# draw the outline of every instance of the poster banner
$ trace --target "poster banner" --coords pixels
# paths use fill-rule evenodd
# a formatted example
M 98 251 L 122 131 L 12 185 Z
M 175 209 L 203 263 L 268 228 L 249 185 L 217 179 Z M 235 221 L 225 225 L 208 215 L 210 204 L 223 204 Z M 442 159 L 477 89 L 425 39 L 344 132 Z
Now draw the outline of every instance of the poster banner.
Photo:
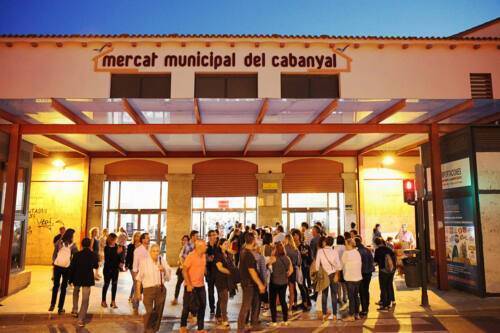
M 457 288 L 477 291 L 479 288 L 478 281 L 478 273 L 475 229 L 473 211 L 473 199 L 470 195 L 465 197 L 453 198 L 444 199 L 444 217 L 446 244 L 446 252 L 449 284 Z
M 471 185 L 470 161 L 468 157 L 463 159 L 457 160 L 442 164 L 441 166 L 442 176 L 442 189 L 448 189 L 472 186 Z

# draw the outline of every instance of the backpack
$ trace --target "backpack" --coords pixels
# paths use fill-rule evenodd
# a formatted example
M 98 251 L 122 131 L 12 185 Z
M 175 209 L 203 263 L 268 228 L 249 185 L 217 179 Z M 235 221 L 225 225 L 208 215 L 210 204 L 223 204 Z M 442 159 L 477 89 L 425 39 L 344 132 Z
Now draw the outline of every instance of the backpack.
M 70 266 L 71 256 L 71 248 L 63 243 L 62 247 L 58 250 L 56 258 L 54 261 L 54 265 L 57 266 L 61 267 L 66 268 Z
M 386 273 L 393 273 L 395 270 L 395 266 L 392 258 L 390 254 L 386 254 L 385 257 L 385 268 L 381 270 Z

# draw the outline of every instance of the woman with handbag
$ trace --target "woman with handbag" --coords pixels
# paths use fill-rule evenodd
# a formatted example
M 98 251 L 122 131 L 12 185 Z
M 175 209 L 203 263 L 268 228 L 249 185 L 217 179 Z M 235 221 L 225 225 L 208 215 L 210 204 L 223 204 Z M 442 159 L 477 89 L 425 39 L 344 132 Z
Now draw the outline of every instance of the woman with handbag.
M 302 303 L 302 307 L 305 312 L 309 311 L 311 307 L 311 303 L 308 291 L 306 285 L 306 271 L 308 275 L 310 269 L 304 270 L 304 260 L 308 260 L 307 256 L 309 253 L 308 246 L 304 243 L 304 239 L 303 235 L 299 229 L 293 229 L 292 232 L 293 239 L 298 248 L 299 256 L 298 258 L 299 260 L 298 266 L 296 267 L 297 277 L 297 284 L 301 295 Z
M 271 325 L 273 327 L 277 326 L 276 298 L 279 297 L 283 316 L 283 325 L 288 326 L 288 307 L 286 301 L 286 290 L 288 285 L 289 279 L 293 272 L 293 267 L 291 261 L 286 254 L 283 245 L 279 241 L 275 246 L 270 262 L 272 266 L 271 281 L 269 289 L 270 295 L 270 306 L 272 322 Z
M 216 317 L 217 322 L 220 326 L 218 327 L 224 329 L 229 329 L 229 324 L 227 314 L 227 309 L 229 294 L 229 289 L 232 287 L 233 281 L 232 273 L 235 268 L 233 263 L 231 254 L 228 251 L 230 244 L 228 240 L 221 238 L 218 243 L 218 244 L 214 260 L 216 268 L 215 275 L 215 285 L 217 290 L 218 302 Z
M 291 261 L 293 270 L 292 274 L 288 277 L 289 285 L 288 283 L 289 291 L 289 302 L 292 312 L 298 309 L 297 303 L 296 286 L 297 278 L 297 269 L 299 262 L 300 254 L 293 238 L 290 234 L 287 234 L 282 242 L 284 246 L 286 254 Z
M 320 247 L 318 250 L 315 265 L 316 270 L 325 272 L 327 274 L 329 281 L 329 286 L 322 290 L 322 297 L 321 295 L 322 306 L 323 320 L 328 320 L 331 313 L 327 310 L 328 293 L 330 288 L 331 299 L 332 301 L 333 321 L 337 321 L 337 298 L 339 275 L 339 271 L 341 270 L 342 266 L 340 262 L 338 251 L 332 248 L 334 241 L 333 237 L 327 237 L 325 241 L 319 240 Z
M 53 311 L 57 300 L 57 295 L 60 291 L 58 306 L 58 314 L 61 314 L 65 312 L 64 307 L 66 292 L 69 276 L 69 268 L 71 261 L 73 255 L 79 251 L 73 241 L 75 230 L 70 228 L 66 230 L 60 239 L 55 244 L 54 252 L 52 257 L 53 261 L 53 285 L 51 301 L 49 311 Z
M 180 292 L 181 286 L 184 280 L 182 272 L 182 266 L 186 255 L 184 250 L 186 246 L 189 242 L 189 237 L 188 235 L 184 235 L 181 240 L 182 244 L 181 250 L 179 254 L 178 267 L 176 271 L 177 280 L 175 288 L 174 297 L 172 301 L 171 300 L 171 305 L 177 305 L 178 303 L 178 299 Z

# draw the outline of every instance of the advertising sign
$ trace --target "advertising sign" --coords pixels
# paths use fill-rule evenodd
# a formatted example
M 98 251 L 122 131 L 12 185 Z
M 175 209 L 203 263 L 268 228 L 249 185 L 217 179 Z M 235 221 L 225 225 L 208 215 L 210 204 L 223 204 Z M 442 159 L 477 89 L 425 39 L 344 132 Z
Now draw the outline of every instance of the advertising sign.
M 460 289 L 478 290 L 478 274 L 476 242 L 475 226 L 473 212 L 473 198 L 470 196 L 455 198 L 448 198 L 443 200 L 444 208 L 444 219 L 446 243 L 446 253 L 448 273 L 449 284 Z
M 470 163 L 469 158 L 466 158 L 458 160 L 449 162 L 441 165 L 442 177 L 442 185 L 443 189 L 447 189 L 463 187 L 471 186 L 471 180 Z

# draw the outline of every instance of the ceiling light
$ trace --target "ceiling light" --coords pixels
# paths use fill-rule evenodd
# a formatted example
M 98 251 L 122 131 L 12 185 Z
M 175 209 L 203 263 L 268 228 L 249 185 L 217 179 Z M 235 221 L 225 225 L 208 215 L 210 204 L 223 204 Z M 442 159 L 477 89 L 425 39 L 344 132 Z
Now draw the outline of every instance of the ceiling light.
M 60 169 L 64 169 L 65 165 L 66 165 L 64 161 L 60 159 L 57 159 L 53 161 L 52 164 L 54 167 Z
M 382 165 L 386 166 L 394 164 L 395 160 L 393 156 L 391 155 L 386 155 L 383 157 L 382 164 Z

